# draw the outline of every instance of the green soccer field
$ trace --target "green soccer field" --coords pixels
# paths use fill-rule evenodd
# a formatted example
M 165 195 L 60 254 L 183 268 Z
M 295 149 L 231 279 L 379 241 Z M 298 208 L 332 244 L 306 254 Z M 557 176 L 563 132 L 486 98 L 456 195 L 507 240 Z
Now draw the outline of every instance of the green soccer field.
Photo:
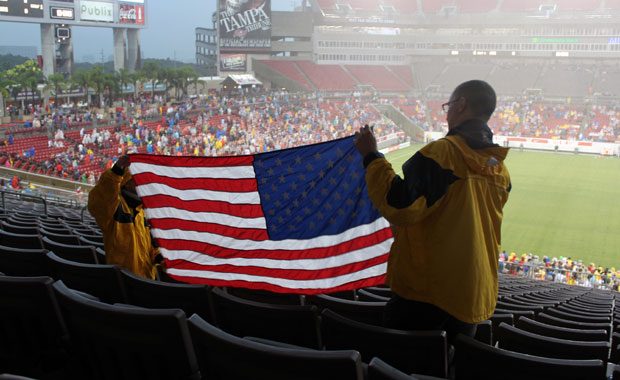
M 553 257 L 568 256 L 575 260 L 583 260 L 586 264 L 593 262 L 600 266 L 620 268 L 620 159 L 613 157 L 600 158 L 592 156 L 535 152 L 523 152 L 513 149 L 509 153 L 506 163 L 510 172 L 513 188 L 504 211 L 502 230 L 502 247 L 507 253 L 514 252 L 519 255 L 531 252 L 541 258 L 545 256 Z M 423 145 L 418 145 L 391 153 L 386 156 L 400 175 L 403 163 Z

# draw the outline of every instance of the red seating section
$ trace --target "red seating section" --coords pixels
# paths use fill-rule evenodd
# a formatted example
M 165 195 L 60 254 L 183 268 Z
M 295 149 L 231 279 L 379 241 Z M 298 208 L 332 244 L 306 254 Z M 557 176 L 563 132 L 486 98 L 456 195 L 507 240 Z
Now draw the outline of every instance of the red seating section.
M 356 81 L 348 75 L 339 65 L 316 65 L 308 61 L 295 61 L 299 67 L 314 84 L 318 88 L 321 90 L 332 91 L 352 91 L 356 89 Z
M 460 12 L 488 12 L 496 9 L 498 2 L 497 0 L 456 0 L 456 4 Z
M 372 85 L 376 90 L 383 91 L 407 91 L 411 89 L 384 66 L 366 65 L 360 66 L 346 65 L 347 70 L 362 84 Z
M 409 86 L 414 87 L 414 82 L 413 78 L 412 69 L 410 66 L 389 66 L 389 68 L 402 80 L 406 82 Z
M 294 80 L 302 85 L 308 89 L 312 90 L 313 89 L 310 83 L 306 79 L 296 66 L 294 62 L 290 61 L 265 60 L 261 62 L 282 74 L 287 77 Z

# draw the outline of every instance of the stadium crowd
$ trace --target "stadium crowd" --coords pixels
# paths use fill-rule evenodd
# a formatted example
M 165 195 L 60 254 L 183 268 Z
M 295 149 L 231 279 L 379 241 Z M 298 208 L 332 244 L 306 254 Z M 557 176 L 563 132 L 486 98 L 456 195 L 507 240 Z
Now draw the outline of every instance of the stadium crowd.
M 0 162 L 7 167 L 23 168 L 23 164 L 16 167 L 15 162 L 28 162 L 30 167 L 36 166 L 42 173 L 94 184 L 100 173 L 111 166 L 124 151 L 132 152 L 181 155 L 201 155 L 205 156 L 249 154 L 287 148 L 329 140 L 350 135 L 361 125 L 368 123 L 374 124 L 380 137 L 401 131 L 396 125 L 375 111 L 368 100 L 358 96 L 332 98 L 310 97 L 282 92 L 260 92 L 241 96 L 221 96 L 217 93 L 212 93 L 170 106 L 141 109 L 141 112 L 117 110 L 116 114 L 107 116 L 113 122 L 103 123 L 104 117 L 98 117 L 100 127 L 93 126 L 91 113 L 78 115 L 53 111 L 49 114 L 39 115 L 21 130 L 47 132 L 47 157 L 37 153 L 39 148 L 34 145 L 13 149 L 16 140 L 29 140 L 29 137 L 14 138 L 14 133 L 10 133 L 0 149 L 9 153 Z
M 541 260 L 537 255 L 523 253 L 520 257 L 514 252 L 508 254 L 503 250 L 499 257 L 498 273 L 523 276 L 541 280 L 601 289 L 606 289 L 618 291 L 620 284 L 620 270 L 617 271 L 614 267 L 610 268 L 604 268 L 593 263 L 587 265 L 581 260 L 574 260 L 569 257 L 551 257 L 543 256 Z

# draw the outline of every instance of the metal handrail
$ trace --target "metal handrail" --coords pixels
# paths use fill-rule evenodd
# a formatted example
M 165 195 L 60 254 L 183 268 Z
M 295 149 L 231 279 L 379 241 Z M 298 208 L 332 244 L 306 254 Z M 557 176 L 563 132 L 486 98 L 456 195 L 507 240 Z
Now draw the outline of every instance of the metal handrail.
M 47 217 L 48 215 L 47 200 L 43 197 L 34 195 L 26 194 L 19 192 L 2 189 L 0 192 L 0 196 L 2 204 L 2 209 L 6 211 L 6 203 L 5 199 L 7 195 L 15 196 L 15 198 L 19 199 L 26 198 L 40 201 L 43 205 L 44 211 L 44 216 Z M 42 215 L 39 213 L 25 211 L 22 213 L 36 215 Z
M 547 267 L 545 263 L 539 262 L 535 264 L 531 263 L 527 263 L 503 261 L 499 261 L 498 269 L 500 273 L 510 274 L 534 279 L 538 279 L 546 281 L 564 283 L 564 284 L 573 283 L 574 285 L 590 287 L 600 289 L 612 289 L 615 281 L 620 280 L 620 276 L 601 274 L 593 274 L 587 268 L 582 266 L 581 270 L 569 269 L 551 266 Z M 600 281 L 596 279 L 599 277 Z

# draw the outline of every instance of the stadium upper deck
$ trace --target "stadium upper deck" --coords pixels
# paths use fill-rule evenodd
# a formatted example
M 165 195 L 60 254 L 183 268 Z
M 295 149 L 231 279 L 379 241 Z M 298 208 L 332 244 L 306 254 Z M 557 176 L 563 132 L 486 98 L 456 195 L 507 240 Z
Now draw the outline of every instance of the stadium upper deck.
M 506 12 L 525 12 L 542 10 L 575 11 L 620 10 L 620 1 L 614 0 L 555 0 L 550 2 L 541 0 L 424 0 L 417 1 L 403 0 L 385 0 L 381 2 L 370 0 L 316 0 L 317 6 L 326 13 L 342 10 L 350 10 L 374 12 L 387 11 L 394 11 L 400 13 L 437 13 L 444 9 L 451 9 L 460 12 L 489 12 L 493 11 Z

